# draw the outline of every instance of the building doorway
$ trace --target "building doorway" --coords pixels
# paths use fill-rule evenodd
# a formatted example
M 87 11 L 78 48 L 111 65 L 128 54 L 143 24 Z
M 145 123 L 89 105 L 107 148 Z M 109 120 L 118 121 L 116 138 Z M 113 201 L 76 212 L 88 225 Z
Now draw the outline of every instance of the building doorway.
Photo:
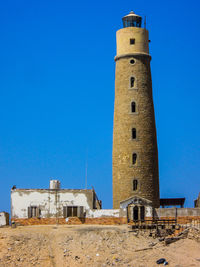
M 138 210 L 139 212 L 138 206 L 135 206 L 133 209 L 133 219 L 134 221 L 138 221 L 139 216 L 138 212 L 139 214 Z
M 145 218 L 145 208 L 146 207 L 142 206 L 140 208 L 140 218 L 143 222 Z
M 137 221 L 139 220 L 144 221 L 145 219 L 145 207 L 143 206 L 134 206 L 133 209 L 133 221 Z

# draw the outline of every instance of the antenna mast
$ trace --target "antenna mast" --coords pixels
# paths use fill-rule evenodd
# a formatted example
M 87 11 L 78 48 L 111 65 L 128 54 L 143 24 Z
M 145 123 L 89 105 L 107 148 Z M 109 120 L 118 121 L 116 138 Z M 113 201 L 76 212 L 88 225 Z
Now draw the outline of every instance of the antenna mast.
M 144 22 L 144 27 L 146 30 L 146 17 L 145 15 Z
M 86 160 L 85 173 L 85 189 L 87 189 L 87 176 L 88 162 L 88 152 L 86 149 Z

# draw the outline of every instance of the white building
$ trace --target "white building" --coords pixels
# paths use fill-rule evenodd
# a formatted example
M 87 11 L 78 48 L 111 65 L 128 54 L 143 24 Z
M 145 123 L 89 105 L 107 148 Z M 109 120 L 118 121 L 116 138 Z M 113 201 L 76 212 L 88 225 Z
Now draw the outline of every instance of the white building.
M 11 190 L 11 219 L 23 218 L 23 219 L 32 217 L 45 218 L 70 217 L 87 217 L 92 215 L 93 210 L 101 209 L 101 201 L 99 201 L 95 192 L 93 189 L 60 189 L 60 182 L 57 180 L 50 180 L 50 189 L 19 189 L 15 188 Z
M 0 212 L 0 227 L 4 226 L 9 225 L 9 214 L 6 212 Z

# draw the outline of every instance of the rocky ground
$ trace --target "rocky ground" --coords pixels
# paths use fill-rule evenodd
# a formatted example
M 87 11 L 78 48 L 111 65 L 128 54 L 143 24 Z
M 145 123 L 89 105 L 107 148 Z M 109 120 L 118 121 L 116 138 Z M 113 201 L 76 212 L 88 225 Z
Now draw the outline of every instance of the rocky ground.
M 200 234 L 198 230 L 192 229 L 185 233 L 180 240 L 166 245 L 166 240 L 157 238 L 149 237 L 147 233 L 139 233 L 131 232 L 128 226 L 93 226 L 89 225 L 71 226 L 64 225 L 62 226 L 35 226 L 17 227 L 16 229 L 6 228 L 0 228 L 0 267 L 16 266 L 25 267 L 33 266 L 50 267 L 94 266 L 116 266 L 139 267 L 164 266 L 155 264 L 159 258 L 165 258 L 170 266 L 179 267 L 200 266 Z

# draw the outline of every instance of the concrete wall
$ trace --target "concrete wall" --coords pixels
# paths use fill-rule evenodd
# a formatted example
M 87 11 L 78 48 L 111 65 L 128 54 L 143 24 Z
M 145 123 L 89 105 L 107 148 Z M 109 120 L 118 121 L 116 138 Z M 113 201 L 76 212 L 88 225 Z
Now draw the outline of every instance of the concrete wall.
M 200 208 L 159 208 L 154 210 L 154 216 L 161 217 L 176 217 L 181 216 L 179 217 L 188 216 L 200 216 Z
M 118 209 L 103 209 L 99 210 L 93 210 L 89 211 L 88 216 L 88 217 L 93 218 L 109 217 L 119 217 L 120 210 Z
M 11 214 L 12 218 L 28 218 L 28 207 L 33 206 L 37 206 L 41 211 L 40 217 L 42 218 L 59 217 L 63 217 L 63 206 L 84 206 L 84 211 L 87 215 L 94 207 L 93 205 L 95 201 L 94 200 L 93 190 L 62 190 L 54 191 L 56 190 L 23 189 L 16 189 L 11 191 Z
M 5 212 L 0 212 L 0 228 L 2 226 L 9 225 L 9 214 Z

